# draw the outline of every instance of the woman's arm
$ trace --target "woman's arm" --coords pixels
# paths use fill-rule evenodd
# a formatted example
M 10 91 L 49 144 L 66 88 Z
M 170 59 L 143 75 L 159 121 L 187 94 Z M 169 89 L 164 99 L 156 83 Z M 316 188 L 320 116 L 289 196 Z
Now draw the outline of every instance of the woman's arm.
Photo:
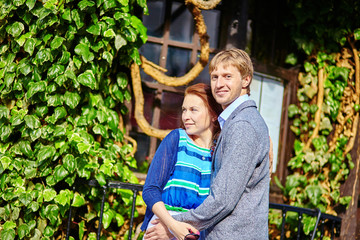
M 163 189 L 167 182 L 174 168 L 176 162 L 176 158 L 177 150 L 179 139 L 179 130 L 173 130 L 164 138 L 156 152 L 154 157 L 151 163 L 143 189 L 143 198 L 148 208 L 152 210 L 154 204 L 162 201 L 162 193 Z

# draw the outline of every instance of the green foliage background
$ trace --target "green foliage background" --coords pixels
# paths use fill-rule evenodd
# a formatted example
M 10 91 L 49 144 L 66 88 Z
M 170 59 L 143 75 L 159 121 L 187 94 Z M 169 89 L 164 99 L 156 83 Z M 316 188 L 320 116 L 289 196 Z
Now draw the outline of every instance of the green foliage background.
M 348 95 L 360 97 L 354 93 L 355 77 L 349 73 L 355 71 L 354 58 L 340 59 L 349 63 L 346 67 L 337 65 L 339 59 L 336 58 L 337 54 L 342 52 L 344 48 L 351 49 L 350 40 L 359 51 L 360 29 L 360 2 L 347 0 L 342 1 L 330 0 L 311 1 L 307 0 L 288 1 L 289 12 L 285 23 L 298 50 L 292 54 L 288 55 L 286 62 L 292 65 L 299 64 L 301 68 L 297 93 L 298 103 L 290 105 L 288 110 L 292 123 L 291 129 L 296 136 L 294 147 L 294 155 L 288 164 L 290 172 L 284 185 L 276 179 L 278 185 L 283 192 L 286 203 L 296 206 L 308 208 L 319 208 L 322 212 L 336 214 L 334 207 L 347 206 L 351 200 L 351 196 L 341 196 L 340 187 L 347 178 L 354 164 L 350 154 L 346 154 L 345 149 L 349 142 L 349 133 L 344 130 L 335 140 L 335 148 L 330 148 L 330 141 L 334 135 L 335 126 L 340 124 L 337 118 L 339 114 L 347 115 L 349 110 L 354 116 L 359 109 L 354 98 L 346 114 L 342 101 Z M 318 71 L 323 68 L 326 75 L 324 86 L 324 101 L 320 109 L 316 105 L 318 78 Z M 319 135 L 313 139 L 309 149 L 304 147 L 311 136 L 316 126 L 314 115 L 318 110 L 322 110 Z M 290 240 L 297 231 L 297 214 L 287 214 L 287 229 L 291 231 L 287 236 Z M 313 231 L 316 219 L 305 215 L 302 221 L 303 225 L 302 231 L 307 234 Z M 280 227 L 282 217 L 273 211 L 270 215 L 270 223 Z M 352 124 L 352 118 L 346 124 Z M 318 239 L 321 232 L 317 232 Z M 330 239 L 328 235 L 323 239 Z
M 130 100 L 131 95 L 128 89 L 128 67 L 133 61 L 140 63 L 138 49 L 147 40 L 146 29 L 136 14 L 147 13 L 146 0 L 1 0 L 0 6 L 0 238 L 9 240 L 14 239 L 48 239 L 63 238 L 66 230 L 66 219 L 70 205 L 74 208 L 76 238 L 95 239 L 96 228 L 95 224 L 100 206 L 100 190 L 88 187 L 83 181 L 95 179 L 103 186 L 109 178 L 126 182 L 134 182 L 138 181 L 128 167 L 136 167 L 136 160 L 129 154 L 133 147 L 123 141 L 124 130 L 119 128 L 120 117 L 128 112 L 123 102 Z M 115 239 L 129 212 L 131 193 L 125 190 L 113 190 L 112 196 L 105 205 L 104 222 L 104 237 L 111 236 Z

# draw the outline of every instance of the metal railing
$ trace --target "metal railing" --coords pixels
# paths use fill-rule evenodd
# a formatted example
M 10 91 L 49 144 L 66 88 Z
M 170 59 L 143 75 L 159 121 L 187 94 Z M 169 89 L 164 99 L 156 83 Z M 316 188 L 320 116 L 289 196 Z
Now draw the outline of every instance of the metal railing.
M 313 231 L 311 234 L 311 240 L 313 240 L 315 237 L 317 229 L 320 222 L 320 228 L 321 234 L 320 239 L 322 239 L 324 235 L 324 228 L 325 224 L 330 224 L 331 234 L 331 239 L 334 239 L 335 235 L 335 228 L 336 230 L 336 234 L 340 234 L 341 218 L 328 214 L 323 213 L 318 209 L 310 209 L 298 207 L 282 204 L 270 203 L 269 206 L 270 209 L 277 209 L 282 211 L 282 217 L 281 236 L 280 240 L 283 240 L 285 235 L 285 228 L 286 212 L 294 212 L 298 213 L 298 222 L 297 240 L 301 239 L 302 233 L 301 228 L 302 230 L 302 219 L 304 214 L 311 216 L 316 217 L 316 223 Z
M 330 223 L 331 233 L 331 239 L 334 239 L 335 235 L 335 228 L 336 230 L 336 234 L 340 234 L 341 218 L 331 215 L 323 213 L 318 209 L 309 209 L 303 208 L 282 204 L 270 203 L 269 206 L 270 209 L 277 209 L 282 211 L 281 240 L 283 240 L 285 236 L 285 228 L 286 212 L 298 212 L 298 225 L 297 240 L 301 239 L 302 233 L 302 219 L 304 214 L 316 217 L 316 224 L 312 233 L 311 234 L 311 239 L 313 240 L 315 236 L 318 227 L 320 226 L 321 236 L 320 238 L 322 239 L 324 234 L 324 225 Z M 99 240 L 101 234 L 105 200 L 107 191 L 110 188 L 127 189 L 133 191 L 133 199 L 131 211 L 131 215 L 129 229 L 128 240 L 131 240 L 132 236 L 136 198 L 138 192 L 143 190 L 143 185 L 137 184 L 126 183 L 118 181 L 110 181 L 105 185 L 101 187 L 96 180 L 90 180 L 88 183 L 89 186 L 102 188 L 103 192 L 99 220 L 99 225 L 97 233 L 97 239 Z M 72 214 L 72 208 L 70 207 L 67 225 L 66 240 L 68 240 L 70 235 L 70 230 Z

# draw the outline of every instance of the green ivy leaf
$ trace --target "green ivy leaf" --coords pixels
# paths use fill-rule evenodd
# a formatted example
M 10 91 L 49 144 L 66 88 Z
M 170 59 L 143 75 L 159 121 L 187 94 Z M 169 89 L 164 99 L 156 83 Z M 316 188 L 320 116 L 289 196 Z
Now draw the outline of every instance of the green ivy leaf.
M 27 192 L 23 192 L 25 193 L 22 193 L 19 197 L 20 202 L 22 203 L 26 206 L 28 206 L 31 202 L 33 199 L 31 193 Z
M 47 159 L 51 158 L 55 155 L 56 151 L 56 149 L 52 146 L 43 146 L 38 152 L 37 154 L 37 158 L 36 163 L 37 161 L 37 166 L 41 166 L 44 162 Z
M 360 28 L 358 28 L 354 30 L 354 39 L 356 40 L 360 40 Z
M 100 124 L 96 124 L 93 128 L 93 132 L 96 134 L 99 134 L 106 138 L 108 138 L 108 133 L 106 127 Z
M 86 230 L 85 226 L 85 222 L 83 219 L 79 224 L 79 239 L 83 239 L 84 234 Z
M 102 57 L 104 59 L 111 65 L 113 60 L 113 56 L 110 52 L 106 51 L 104 51 Z
M 84 197 L 77 192 L 76 193 L 75 191 L 74 196 L 71 206 L 74 207 L 79 207 L 83 206 L 86 202 Z
M 75 92 L 71 92 L 67 91 L 64 95 L 64 100 L 65 104 L 69 106 L 72 109 L 74 109 L 79 103 L 81 99 L 81 98 L 79 94 Z
M 28 157 L 32 156 L 33 154 L 32 149 L 31 151 L 31 146 L 29 141 L 20 141 L 19 145 L 20 147 L 21 152 L 27 156 Z
M 99 24 L 96 24 L 92 25 L 85 30 L 89 33 L 97 36 L 101 34 L 101 29 Z
M 17 231 L 19 238 L 22 239 L 31 232 L 30 231 L 30 230 L 28 225 L 26 224 L 22 224 L 18 227 Z
M 90 51 L 89 46 L 83 43 L 79 43 L 75 48 L 75 53 L 82 57 L 85 63 L 92 61 L 94 58 L 94 54 Z
M 113 29 L 109 29 L 104 32 L 104 37 L 113 38 L 116 36 L 116 35 Z
M 59 210 L 60 210 L 58 206 L 54 204 L 49 204 L 51 205 L 46 206 L 45 210 L 46 216 L 46 218 L 50 220 L 50 222 L 53 226 L 58 220 Z
M 71 154 L 67 154 L 63 159 L 63 164 L 66 169 L 71 173 L 73 173 L 75 170 L 77 166 L 77 162 L 75 160 L 74 156 Z
M 11 161 L 12 162 L 10 157 L 6 156 L 2 156 L 0 159 L 0 162 L 4 169 L 7 169 L 10 165 Z
M 48 96 L 48 106 L 54 106 L 54 107 L 63 105 L 63 102 L 60 94 L 54 94 L 56 95 L 52 95 Z
M 46 226 L 44 231 L 43 234 L 44 236 L 49 237 L 53 236 L 55 232 L 55 229 L 52 227 L 48 225 L 49 226 Z
M 55 202 L 63 206 L 64 206 L 69 203 L 70 205 L 71 195 L 71 194 L 69 190 L 67 189 L 65 190 L 61 190 L 59 194 L 55 197 Z
M 79 83 L 83 85 L 88 87 L 93 90 L 97 89 L 97 85 L 95 77 L 91 70 L 88 70 L 83 73 L 79 75 L 77 79 Z
M 9 116 L 10 111 L 9 110 L 6 106 L 0 106 L 0 118 L 8 118 Z
M 83 0 L 79 2 L 78 5 L 78 6 L 80 9 L 82 11 L 88 7 L 91 7 L 95 5 L 96 4 L 92 1 L 88 0 Z
M 12 128 L 8 125 L 3 125 L 0 129 L 0 138 L 2 142 L 6 142 L 4 141 L 9 137 L 12 132 Z
M 42 81 L 38 82 L 31 82 L 29 85 L 29 89 L 26 94 L 26 97 L 29 99 L 34 95 L 39 92 L 43 92 L 47 89 L 46 88 L 47 85 L 45 81 Z
M 30 137 L 32 141 L 34 141 L 39 138 L 40 138 L 42 130 L 41 132 L 41 129 L 35 129 L 32 131 L 30 131 Z
M 106 179 L 104 173 L 101 172 L 99 173 L 96 175 L 95 174 L 95 178 L 100 185 L 101 186 L 103 186 L 107 184 Z
M 79 29 L 83 27 L 84 25 L 83 19 L 82 18 L 78 10 L 77 9 L 73 9 L 71 12 L 71 18 L 74 20 L 77 27 L 77 29 Z
M 53 59 L 53 57 L 51 53 L 51 49 L 47 48 L 43 49 L 42 49 L 38 51 L 35 57 L 36 62 L 35 63 L 37 66 L 42 65 L 46 62 L 48 61 L 52 61 Z
M 36 1 L 37 0 L 26 0 L 26 4 L 30 11 L 31 10 L 34 8 Z
M 50 45 L 51 49 L 53 50 L 58 48 L 62 45 L 64 40 L 66 40 L 63 37 L 55 36 Z
M 306 235 L 308 235 L 312 230 L 313 232 L 316 222 L 316 217 L 313 217 L 305 215 L 303 221 L 303 230 Z
M 41 125 L 40 121 L 38 117 L 34 115 L 26 115 L 24 118 L 26 125 L 31 129 L 35 129 L 40 127 Z
M 43 192 L 44 201 L 46 202 L 50 202 L 51 201 L 56 197 L 57 193 L 54 189 L 50 188 L 46 188 Z
M 28 205 L 28 209 L 30 209 L 34 212 L 38 211 L 38 210 L 40 206 L 38 202 L 33 201 Z
M 107 229 L 110 225 L 112 220 L 115 216 L 115 214 L 114 210 L 110 209 L 109 209 L 103 213 L 103 225 L 104 229 Z
M 65 168 L 65 167 L 61 165 L 57 165 L 54 170 L 54 176 L 56 181 L 58 182 L 64 179 L 69 173 Z
M 140 19 L 133 15 L 130 19 L 131 26 L 135 28 L 140 34 L 140 38 L 144 44 L 147 40 L 147 28 L 145 27 Z
M 23 32 L 25 28 L 23 24 L 24 23 L 18 22 L 12 22 L 14 23 L 10 24 L 6 27 L 6 32 L 14 37 L 18 37 L 22 32 L 22 30 Z
M 60 119 L 65 118 L 67 114 L 67 112 L 65 108 L 61 106 L 62 107 L 59 107 L 55 108 L 53 116 L 54 116 L 55 121 L 59 120 Z
M 308 196 L 310 200 L 313 205 L 313 206 L 317 206 L 320 202 L 320 198 L 322 194 L 322 191 L 320 187 L 315 185 L 310 185 L 305 188 L 306 193 Z
M 16 234 L 14 229 L 9 229 L 5 230 L 2 230 L 0 234 L 1 238 L 2 239 L 11 240 L 15 239 L 15 234 Z
M 91 146 L 90 144 L 86 143 L 78 143 L 77 146 L 79 153 L 82 154 L 82 153 L 87 152 L 90 150 Z

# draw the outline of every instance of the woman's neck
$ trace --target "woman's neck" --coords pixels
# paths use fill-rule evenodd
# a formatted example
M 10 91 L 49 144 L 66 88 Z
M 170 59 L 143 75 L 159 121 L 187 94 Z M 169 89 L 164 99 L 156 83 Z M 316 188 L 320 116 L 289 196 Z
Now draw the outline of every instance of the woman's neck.
M 210 130 L 198 135 L 194 135 L 188 136 L 200 147 L 210 149 L 211 145 L 212 145 L 213 137 L 213 132 Z

